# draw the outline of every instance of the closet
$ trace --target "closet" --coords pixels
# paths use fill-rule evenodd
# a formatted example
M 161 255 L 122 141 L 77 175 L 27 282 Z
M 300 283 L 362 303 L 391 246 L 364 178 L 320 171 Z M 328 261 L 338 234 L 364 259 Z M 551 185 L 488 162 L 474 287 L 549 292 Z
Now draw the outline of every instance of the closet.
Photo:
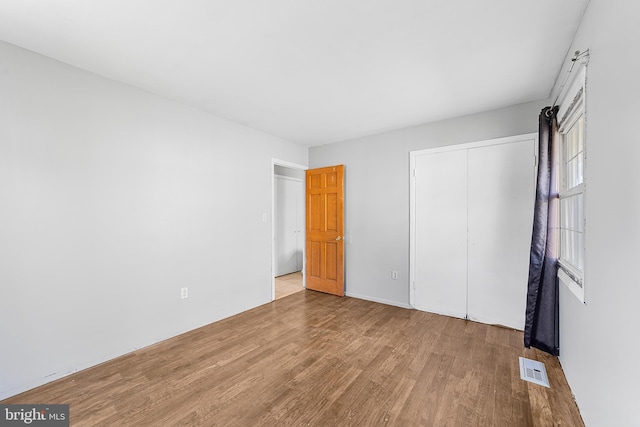
M 520 329 L 523 329 L 527 286 L 529 254 L 533 215 L 537 134 L 519 136 L 411 152 L 411 285 L 410 295 L 411 303 L 416 309 Z
M 275 175 L 274 189 L 275 193 L 275 213 L 276 217 L 275 226 L 275 250 L 276 254 L 275 277 L 301 271 L 303 267 L 304 229 L 304 189 L 302 179 L 298 178 L 280 175 Z

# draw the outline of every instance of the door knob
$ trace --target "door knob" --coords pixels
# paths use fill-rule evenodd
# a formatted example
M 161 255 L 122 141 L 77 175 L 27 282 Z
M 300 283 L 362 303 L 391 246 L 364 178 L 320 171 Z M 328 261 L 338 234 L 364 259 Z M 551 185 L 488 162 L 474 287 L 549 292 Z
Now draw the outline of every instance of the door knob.
M 336 241 L 341 241 L 342 239 L 341 235 L 340 237 L 339 235 L 337 238 L 336 236 Z

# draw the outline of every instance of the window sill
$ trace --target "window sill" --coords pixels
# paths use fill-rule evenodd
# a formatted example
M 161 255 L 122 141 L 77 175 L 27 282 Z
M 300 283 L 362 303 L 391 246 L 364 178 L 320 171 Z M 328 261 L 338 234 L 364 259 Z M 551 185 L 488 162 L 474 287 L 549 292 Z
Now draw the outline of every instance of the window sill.
M 558 276 L 559 282 L 567 286 L 570 291 L 576 296 L 581 303 L 585 304 L 584 294 L 584 290 L 582 286 L 581 286 L 567 274 L 563 270 L 562 268 L 558 268 Z

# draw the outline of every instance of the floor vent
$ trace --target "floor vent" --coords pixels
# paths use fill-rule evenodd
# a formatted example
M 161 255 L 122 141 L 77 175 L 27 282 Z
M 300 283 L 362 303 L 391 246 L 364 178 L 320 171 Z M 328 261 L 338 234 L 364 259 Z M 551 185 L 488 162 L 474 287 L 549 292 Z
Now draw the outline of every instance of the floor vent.
M 548 378 L 546 370 L 544 364 L 540 362 L 525 358 L 519 357 L 521 379 L 537 384 L 547 387 L 550 387 Z

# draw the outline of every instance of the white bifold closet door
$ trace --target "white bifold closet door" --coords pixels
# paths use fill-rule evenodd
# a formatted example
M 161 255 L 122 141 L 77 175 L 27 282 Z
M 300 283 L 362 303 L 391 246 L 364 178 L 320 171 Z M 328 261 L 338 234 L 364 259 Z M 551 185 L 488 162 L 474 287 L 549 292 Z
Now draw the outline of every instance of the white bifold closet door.
M 534 185 L 534 141 L 530 140 L 468 150 L 468 267 L 468 317 L 476 321 L 524 329 L 529 260 L 535 196 Z
M 494 324 L 523 329 L 527 286 L 530 243 L 533 217 L 535 169 L 535 137 L 510 138 L 508 143 L 485 143 L 477 147 L 466 145 L 446 151 L 431 152 L 426 150 L 415 156 L 413 243 L 413 304 L 417 309 Z
M 415 168 L 416 172 L 415 185 L 416 190 L 415 207 L 417 219 L 415 228 L 416 242 L 416 281 L 414 307 L 421 310 L 465 318 L 467 310 L 467 150 L 460 150 L 417 156 Z

